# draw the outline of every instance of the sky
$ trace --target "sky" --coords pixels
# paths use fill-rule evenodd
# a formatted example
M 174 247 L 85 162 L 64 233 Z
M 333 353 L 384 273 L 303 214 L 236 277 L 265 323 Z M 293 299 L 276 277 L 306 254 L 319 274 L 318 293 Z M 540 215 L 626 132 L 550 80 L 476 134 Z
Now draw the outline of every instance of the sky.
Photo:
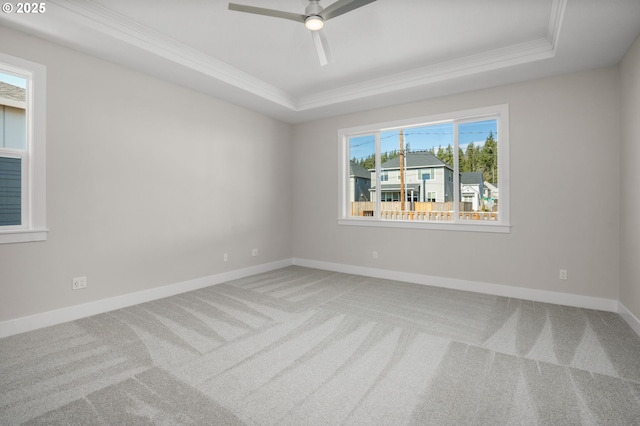
M 0 72 L 0 81 L 3 82 L 19 87 L 24 88 L 26 88 L 26 79 L 19 77 Z
M 453 124 L 452 122 L 403 129 L 404 142 L 409 145 L 410 151 L 427 150 L 433 147 L 437 151 L 440 146 L 444 148 L 449 145 L 453 145 Z M 459 147 L 465 150 L 468 144 L 473 142 L 475 146 L 483 144 L 491 131 L 497 141 L 498 140 L 496 119 L 482 121 L 459 124 Z M 363 136 L 350 139 L 350 158 L 360 159 L 375 153 L 375 140 L 373 136 Z M 400 149 L 399 129 L 381 132 L 381 151 L 386 152 Z

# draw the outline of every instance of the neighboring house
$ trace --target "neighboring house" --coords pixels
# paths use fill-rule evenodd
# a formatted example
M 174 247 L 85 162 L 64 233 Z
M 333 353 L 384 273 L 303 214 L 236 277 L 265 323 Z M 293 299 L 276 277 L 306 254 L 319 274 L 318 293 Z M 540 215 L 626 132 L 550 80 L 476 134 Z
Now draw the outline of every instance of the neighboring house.
M 26 147 L 26 104 L 25 89 L 2 82 L 0 82 L 0 226 L 20 225 L 21 221 L 22 203 L 22 160 L 19 155 Z
M 499 191 L 497 185 L 486 181 L 484 183 L 484 198 L 498 200 L 499 198 Z
M 479 211 L 482 205 L 482 199 L 485 193 L 483 174 L 480 172 L 464 172 L 460 174 L 460 182 L 461 188 L 460 192 L 462 201 L 471 203 L 472 209 L 474 211 Z
M 25 97 L 25 89 L 2 82 L 0 82 L 0 148 L 19 149 L 24 149 L 24 145 L 26 140 L 26 133 L 25 110 L 26 106 Z
M 409 153 L 405 157 L 405 183 L 406 201 L 442 202 L 453 201 L 453 172 L 452 168 L 432 154 L 426 151 Z M 387 161 L 381 165 L 381 201 L 400 201 L 400 159 L 397 157 Z M 375 187 L 371 187 L 371 200 L 375 202 Z M 371 181 L 376 182 L 375 170 L 371 169 Z
M 370 201 L 371 176 L 368 170 L 351 160 L 350 165 L 350 201 Z

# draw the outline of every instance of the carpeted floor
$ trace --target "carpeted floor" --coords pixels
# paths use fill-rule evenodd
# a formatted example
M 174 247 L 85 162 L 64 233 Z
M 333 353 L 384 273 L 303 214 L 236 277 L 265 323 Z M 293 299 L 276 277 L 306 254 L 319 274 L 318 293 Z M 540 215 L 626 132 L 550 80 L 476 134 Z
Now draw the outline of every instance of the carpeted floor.
M 303 268 L 295 266 L 0 340 L 0 424 L 91 424 L 312 425 L 471 425 L 574 425 L 583 424 L 640 425 L 640 338 L 614 313 L 552 305 Z

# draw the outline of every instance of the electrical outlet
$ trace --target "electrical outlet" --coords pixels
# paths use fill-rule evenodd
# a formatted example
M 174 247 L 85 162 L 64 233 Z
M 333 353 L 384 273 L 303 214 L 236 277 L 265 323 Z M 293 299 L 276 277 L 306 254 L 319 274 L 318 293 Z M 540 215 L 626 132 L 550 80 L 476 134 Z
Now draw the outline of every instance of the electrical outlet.
M 228 261 L 228 255 L 229 254 L 225 253 L 223 255 L 223 261 L 226 262 Z
M 377 251 L 373 251 L 372 256 L 373 259 L 377 259 L 378 257 L 378 253 Z
M 72 283 L 72 289 L 75 290 L 82 289 L 87 287 L 87 277 L 85 276 L 83 277 L 79 277 L 73 278 Z
M 559 279 L 562 280 L 567 280 L 568 278 L 568 274 L 566 269 L 560 269 L 559 272 Z
M 258 250 L 259 249 L 256 248 L 252 249 L 252 256 L 258 256 Z

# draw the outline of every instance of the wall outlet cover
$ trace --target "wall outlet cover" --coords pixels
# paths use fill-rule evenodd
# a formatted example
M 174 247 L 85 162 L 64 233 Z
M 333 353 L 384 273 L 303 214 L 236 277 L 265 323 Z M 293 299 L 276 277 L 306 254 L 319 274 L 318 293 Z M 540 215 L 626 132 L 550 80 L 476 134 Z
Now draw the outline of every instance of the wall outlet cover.
M 75 290 L 82 289 L 87 287 L 87 277 L 85 276 L 83 277 L 79 277 L 73 278 L 72 283 L 72 289 Z

